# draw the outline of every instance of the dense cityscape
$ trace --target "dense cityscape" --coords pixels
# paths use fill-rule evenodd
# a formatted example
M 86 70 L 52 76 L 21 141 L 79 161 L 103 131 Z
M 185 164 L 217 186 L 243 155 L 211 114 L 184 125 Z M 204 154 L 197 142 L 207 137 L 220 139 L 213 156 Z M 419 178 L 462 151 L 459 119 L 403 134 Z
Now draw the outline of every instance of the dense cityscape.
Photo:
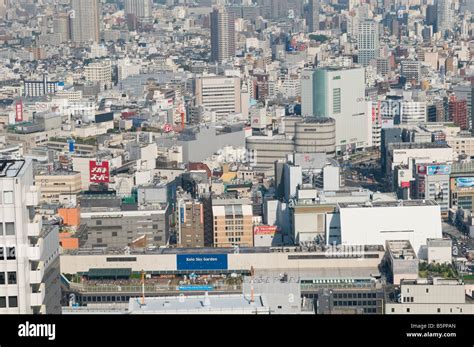
M 474 0 L 0 0 L 0 314 L 161 314 L 244 314 L 355 315 L 474 314 L 474 19 Z

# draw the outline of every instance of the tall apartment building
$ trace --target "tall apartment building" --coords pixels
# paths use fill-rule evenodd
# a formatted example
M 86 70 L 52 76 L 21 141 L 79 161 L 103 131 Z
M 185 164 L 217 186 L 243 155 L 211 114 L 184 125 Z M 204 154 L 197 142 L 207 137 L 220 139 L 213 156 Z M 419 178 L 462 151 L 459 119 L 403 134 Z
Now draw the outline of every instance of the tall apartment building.
M 250 247 L 253 246 L 253 239 L 252 206 L 250 200 L 240 199 L 214 199 L 212 202 L 213 222 L 214 242 L 214 247 L 223 247 L 244 246 Z
M 148 23 L 152 22 L 153 18 L 152 10 L 153 6 L 153 0 L 125 0 L 125 15 L 133 15 L 137 18 L 142 22 Z
M 363 67 L 367 66 L 372 59 L 377 59 L 379 56 L 379 26 L 378 22 L 371 20 L 364 20 L 359 23 L 358 30 L 358 61 Z
M 72 41 L 80 44 L 92 41 L 95 42 L 100 42 L 100 17 L 101 13 L 99 0 L 71 0 L 72 13 L 71 14 L 71 37 Z
M 58 34 L 59 39 L 59 43 L 67 42 L 71 37 L 70 22 L 71 22 L 70 15 L 69 13 L 58 13 L 53 19 L 53 30 L 55 34 Z
M 438 0 L 437 3 L 437 29 L 442 33 L 443 33 L 448 30 L 452 30 L 453 24 L 453 12 L 451 7 L 452 5 L 452 1 L 450 0 Z
M 42 220 L 35 212 L 35 208 L 38 204 L 39 196 L 37 188 L 34 184 L 33 171 L 33 165 L 31 160 L 11 160 L 1 159 L 0 164 L 0 205 L 2 216 L 0 224 L 0 314 L 57 314 L 61 312 L 60 304 L 59 243 L 58 226 L 43 226 Z
M 225 10 L 224 8 L 217 8 L 210 14 L 211 36 L 211 61 L 220 63 L 230 58 L 234 57 L 236 48 L 235 45 L 235 23 L 234 14 Z
M 216 113 L 216 117 L 226 117 L 231 113 L 241 113 L 241 101 L 240 78 L 236 77 L 213 76 L 211 77 L 201 77 L 196 79 L 195 93 L 196 97 L 196 106 L 203 106 L 208 110 Z
M 309 0 L 308 5 L 308 12 L 307 16 L 308 30 L 309 32 L 313 32 L 319 30 L 319 9 L 320 7 L 319 0 Z
M 467 100 L 459 100 L 455 97 L 451 97 L 449 104 L 449 120 L 455 123 L 455 125 L 459 126 L 461 130 L 469 130 L 469 121 L 467 104 Z

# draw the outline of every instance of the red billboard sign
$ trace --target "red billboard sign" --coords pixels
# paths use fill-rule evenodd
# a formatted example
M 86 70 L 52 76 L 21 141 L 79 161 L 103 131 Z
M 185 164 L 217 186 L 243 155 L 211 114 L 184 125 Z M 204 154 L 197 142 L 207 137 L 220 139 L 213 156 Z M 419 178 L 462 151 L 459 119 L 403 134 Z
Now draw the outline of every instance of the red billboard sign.
M 275 234 L 277 231 L 277 226 L 261 225 L 259 226 L 255 226 L 254 229 L 254 234 L 257 235 L 265 235 L 263 234 L 271 235 Z
M 22 122 L 23 120 L 23 103 L 20 101 L 16 103 L 16 114 L 15 121 L 18 122 Z
M 408 181 L 402 181 L 401 184 L 401 188 L 410 188 L 410 182 Z
M 89 164 L 90 171 L 90 182 L 95 183 L 108 183 L 109 181 L 109 162 L 107 161 L 103 161 L 99 162 L 97 161 L 91 160 Z

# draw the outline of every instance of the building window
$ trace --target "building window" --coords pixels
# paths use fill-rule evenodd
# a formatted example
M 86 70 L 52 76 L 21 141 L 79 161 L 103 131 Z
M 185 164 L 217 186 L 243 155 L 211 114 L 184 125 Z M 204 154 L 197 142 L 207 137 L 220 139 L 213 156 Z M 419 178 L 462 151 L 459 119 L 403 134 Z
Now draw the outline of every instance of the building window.
M 4 191 L 4 193 L 3 198 L 4 196 L 3 203 L 6 204 L 13 204 L 13 191 Z
M 4 249 L 3 247 L 0 247 L 0 260 L 5 260 Z
M 17 282 L 17 277 L 16 272 L 8 272 L 8 284 L 16 284 Z
M 10 296 L 8 299 L 8 304 L 10 308 L 14 308 L 18 307 L 18 305 L 17 296 Z
M 6 308 L 6 297 L 4 296 L 0 296 L 0 308 Z
M 5 224 L 5 233 L 8 237 L 9 236 L 15 235 L 15 227 L 14 223 L 8 222 L 6 223 Z
M 117 236 L 117 232 L 112 232 L 112 237 L 116 237 Z
M 96 220 L 96 225 L 102 225 L 102 220 Z
M 97 243 L 102 243 L 102 238 L 97 238 Z
M 15 260 L 16 258 L 16 256 L 15 247 L 7 247 L 7 260 Z
M 426 289 L 426 293 L 429 293 L 429 289 L 427 287 Z
M 439 308 L 437 308 L 437 313 L 440 313 L 441 311 L 441 309 Z
M 391 312 L 394 313 L 395 312 L 395 308 L 391 308 Z
M 407 308 L 406 311 L 408 313 L 410 313 L 410 308 Z
M 0 223 L 0 236 L 3 235 L 3 223 Z
M 4 285 L 5 283 L 5 274 L 4 272 L 0 272 L 0 285 Z

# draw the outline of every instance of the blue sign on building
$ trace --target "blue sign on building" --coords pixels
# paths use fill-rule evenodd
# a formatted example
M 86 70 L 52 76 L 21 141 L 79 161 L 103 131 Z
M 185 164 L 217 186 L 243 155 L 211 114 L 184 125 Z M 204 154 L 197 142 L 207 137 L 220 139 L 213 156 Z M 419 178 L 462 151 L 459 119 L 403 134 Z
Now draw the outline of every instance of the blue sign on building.
M 73 139 L 69 139 L 67 140 L 68 144 L 69 153 L 74 153 L 75 151 L 75 140 Z
M 228 270 L 228 261 L 227 254 L 177 254 L 177 270 Z
M 211 285 L 188 285 L 184 286 L 180 286 L 178 287 L 179 291 L 210 291 L 214 290 L 214 287 Z

